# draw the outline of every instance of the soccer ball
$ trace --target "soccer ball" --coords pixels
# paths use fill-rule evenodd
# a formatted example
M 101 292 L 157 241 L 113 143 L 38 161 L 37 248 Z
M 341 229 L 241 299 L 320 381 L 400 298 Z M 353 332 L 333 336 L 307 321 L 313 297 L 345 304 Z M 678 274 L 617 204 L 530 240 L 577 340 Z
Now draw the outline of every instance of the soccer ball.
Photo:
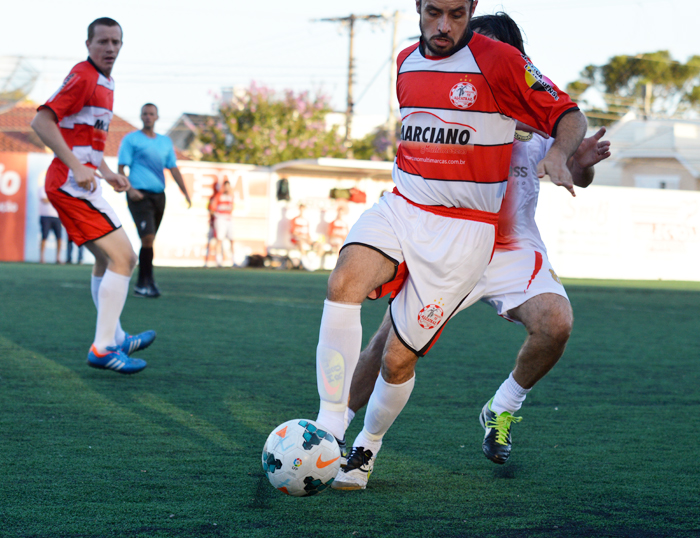
M 298 497 L 316 495 L 329 487 L 334 480 L 340 468 L 340 449 L 333 435 L 323 430 L 313 420 L 295 419 L 286 422 L 275 428 L 269 436 L 262 451 L 262 466 L 271 484 L 276 488 L 286 494 Z

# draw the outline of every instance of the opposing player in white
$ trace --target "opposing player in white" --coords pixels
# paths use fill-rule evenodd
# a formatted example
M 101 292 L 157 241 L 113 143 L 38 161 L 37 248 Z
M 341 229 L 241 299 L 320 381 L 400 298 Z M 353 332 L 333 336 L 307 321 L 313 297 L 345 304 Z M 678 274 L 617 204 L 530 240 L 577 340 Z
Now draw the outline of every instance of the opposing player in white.
M 486 432 L 483 444 L 484 455 L 496 463 L 505 463 L 511 451 L 510 427 L 512 423 L 522 420 L 515 416 L 530 389 L 551 370 L 563 353 L 572 328 L 573 314 L 565 290 L 550 264 L 534 218 L 539 192 L 538 165 L 554 142 L 534 133 L 518 130 L 515 137 L 507 190 L 499 220 L 496 247 L 493 258 L 473 294 L 494 307 L 500 316 L 525 326 L 528 335 L 517 356 L 515 368 L 483 409 L 480 418 Z M 368 403 L 376 383 L 384 382 L 380 373 L 381 357 L 391 326 L 388 311 L 382 324 L 366 349 L 362 351 L 352 382 L 346 419 L 346 428 L 352 420 L 356 411 Z M 336 489 L 364 489 L 382 442 L 372 431 L 372 420 L 365 419 L 365 427 L 355 441 L 347 462 L 332 485 Z M 609 142 L 600 140 L 606 131 L 602 127 L 594 136 L 584 139 L 574 156 L 568 163 L 576 186 L 586 187 L 593 181 L 593 166 L 610 155 Z M 503 13 L 473 18 L 470 25 L 473 30 L 493 39 L 507 42 L 524 52 L 519 29 L 513 20 Z

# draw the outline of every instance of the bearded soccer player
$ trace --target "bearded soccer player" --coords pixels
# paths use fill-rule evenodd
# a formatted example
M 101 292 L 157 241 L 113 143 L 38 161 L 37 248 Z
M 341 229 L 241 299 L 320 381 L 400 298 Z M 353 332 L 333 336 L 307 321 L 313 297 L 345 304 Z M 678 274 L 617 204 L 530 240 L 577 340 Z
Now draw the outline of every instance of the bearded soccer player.
M 495 251 L 492 260 L 474 292 L 506 319 L 523 325 L 529 334 L 517 357 L 515 368 L 493 397 L 483 408 L 480 420 L 486 432 L 482 447 L 486 456 L 496 463 L 504 464 L 511 452 L 511 424 L 520 420 L 515 414 L 520 408 L 528 392 L 557 362 L 562 355 L 572 328 L 573 314 L 565 291 L 550 263 L 534 218 L 539 191 L 540 180 L 536 174 L 537 165 L 555 141 L 535 133 L 516 130 L 507 189 L 499 219 Z M 357 410 L 367 404 L 380 369 L 381 356 L 391 325 L 388 313 L 380 328 L 362 354 L 350 388 L 348 416 L 348 425 Z M 595 164 L 610 156 L 609 142 L 600 140 L 606 131 L 603 127 L 593 136 L 584 140 L 569 163 L 575 186 L 586 187 L 593 181 Z M 469 25 L 472 30 L 495 40 L 511 44 L 525 55 L 520 28 L 507 14 L 501 13 L 473 18 Z M 353 452 L 354 460 L 341 471 L 331 487 L 338 489 L 363 489 L 371 471 L 368 464 L 363 470 L 364 454 L 361 447 Z
M 91 283 L 92 298 L 97 310 L 95 339 L 88 353 L 87 362 L 89 366 L 131 375 L 146 368 L 145 360 L 129 357 L 133 353 L 150 345 L 155 338 L 155 331 L 150 331 L 134 336 L 124 333 L 119 320 L 128 292 L 130 278 L 136 263 L 136 256 L 117 216 L 102 196 L 101 177 L 118 192 L 125 192 L 130 186 L 127 178 L 112 171 L 104 161 L 103 154 L 112 113 L 114 82 L 110 75 L 122 45 L 122 29 L 116 21 L 107 17 L 97 19 L 89 25 L 86 44 L 89 55 L 87 60 L 74 66 L 60 88 L 38 111 L 31 125 L 44 143 L 54 151 L 55 157 L 47 171 L 46 190 L 48 198 L 58 212 L 71 240 L 79 246 L 85 245 L 95 257 Z
M 317 422 L 342 441 L 350 385 L 361 348 L 360 306 L 366 296 L 408 268 L 408 277 L 389 307 L 392 324 L 383 353 L 381 372 L 367 407 L 364 427 L 354 444 L 348 463 L 359 459 L 358 468 L 370 469 L 387 431 L 406 404 L 415 383 L 414 368 L 419 357 L 427 353 L 452 315 L 479 299 L 474 291 L 487 266 L 495 246 L 496 228 L 507 183 L 516 119 L 556 137 L 556 141 L 538 166 L 538 176 L 548 174 L 554 184 L 563 185 L 573 193 L 572 176 L 566 164 L 583 139 L 587 122 L 571 99 L 550 82 L 517 49 L 473 33 L 467 26 L 476 6 L 477 0 L 424 0 L 415 4 L 420 15 L 421 41 L 399 54 L 397 88 L 402 117 L 402 135 L 392 175 L 397 188 L 364 213 L 349 233 L 329 281 L 317 350 L 317 380 L 321 403 Z

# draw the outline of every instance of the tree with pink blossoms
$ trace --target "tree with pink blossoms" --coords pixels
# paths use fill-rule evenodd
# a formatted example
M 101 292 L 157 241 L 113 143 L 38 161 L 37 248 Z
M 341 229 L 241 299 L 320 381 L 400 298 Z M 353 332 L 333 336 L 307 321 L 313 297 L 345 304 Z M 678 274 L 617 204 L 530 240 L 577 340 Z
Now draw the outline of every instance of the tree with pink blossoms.
M 253 83 L 249 87 L 233 96 L 230 102 L 221 102 L 218 117 L 209 121 L 206 127 L 199 132 L 199 138 L 202 143 L 203 161 L 246 163 L 265 166 L 270 166 L 284 161 L 325 157 L 344 157 L 346 153 L 342 139 L 337 132 L 337 127 L 326 128 L 326 115 L 332 111 L 327 97 L 319 93 L 312 95 L 306 91 L 296 93 L 290 89 L 279 93 L 267 87 Z

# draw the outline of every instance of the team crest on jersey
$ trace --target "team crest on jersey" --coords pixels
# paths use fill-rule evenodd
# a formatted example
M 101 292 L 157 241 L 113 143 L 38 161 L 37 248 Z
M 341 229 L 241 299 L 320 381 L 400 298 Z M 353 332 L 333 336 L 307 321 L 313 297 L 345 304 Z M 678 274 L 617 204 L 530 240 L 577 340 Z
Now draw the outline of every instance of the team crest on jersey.
M 553 97 L 556 102 L 559 99 L 557 91 L 554 89 L 552 81 L 543 75 L 532 63 L 526 55 L 520 55 L 526 62 L 524 67 L 525 71 L 525 78 L 526 82 L 530 88 L 536 91 L 545 91 Z
M 474 85 L 468 82 L 458 82 L 450 91 L 450 99 L 453 105 L 461 109 L 466 109 L 471 107 L 477 99 L 477 91 Z
M 554 281 L 555 280 L 558 284 L 562 285 L 561 281 L 558 276 L 553 269 L 549 269 L 549 271 Z
M 421 327 L 428 330 L 433 329 L 440 323 L 444 316 L 444 312 L 442 308 L 435 304 L 428 304 L 418 313 L 418 322 Z

